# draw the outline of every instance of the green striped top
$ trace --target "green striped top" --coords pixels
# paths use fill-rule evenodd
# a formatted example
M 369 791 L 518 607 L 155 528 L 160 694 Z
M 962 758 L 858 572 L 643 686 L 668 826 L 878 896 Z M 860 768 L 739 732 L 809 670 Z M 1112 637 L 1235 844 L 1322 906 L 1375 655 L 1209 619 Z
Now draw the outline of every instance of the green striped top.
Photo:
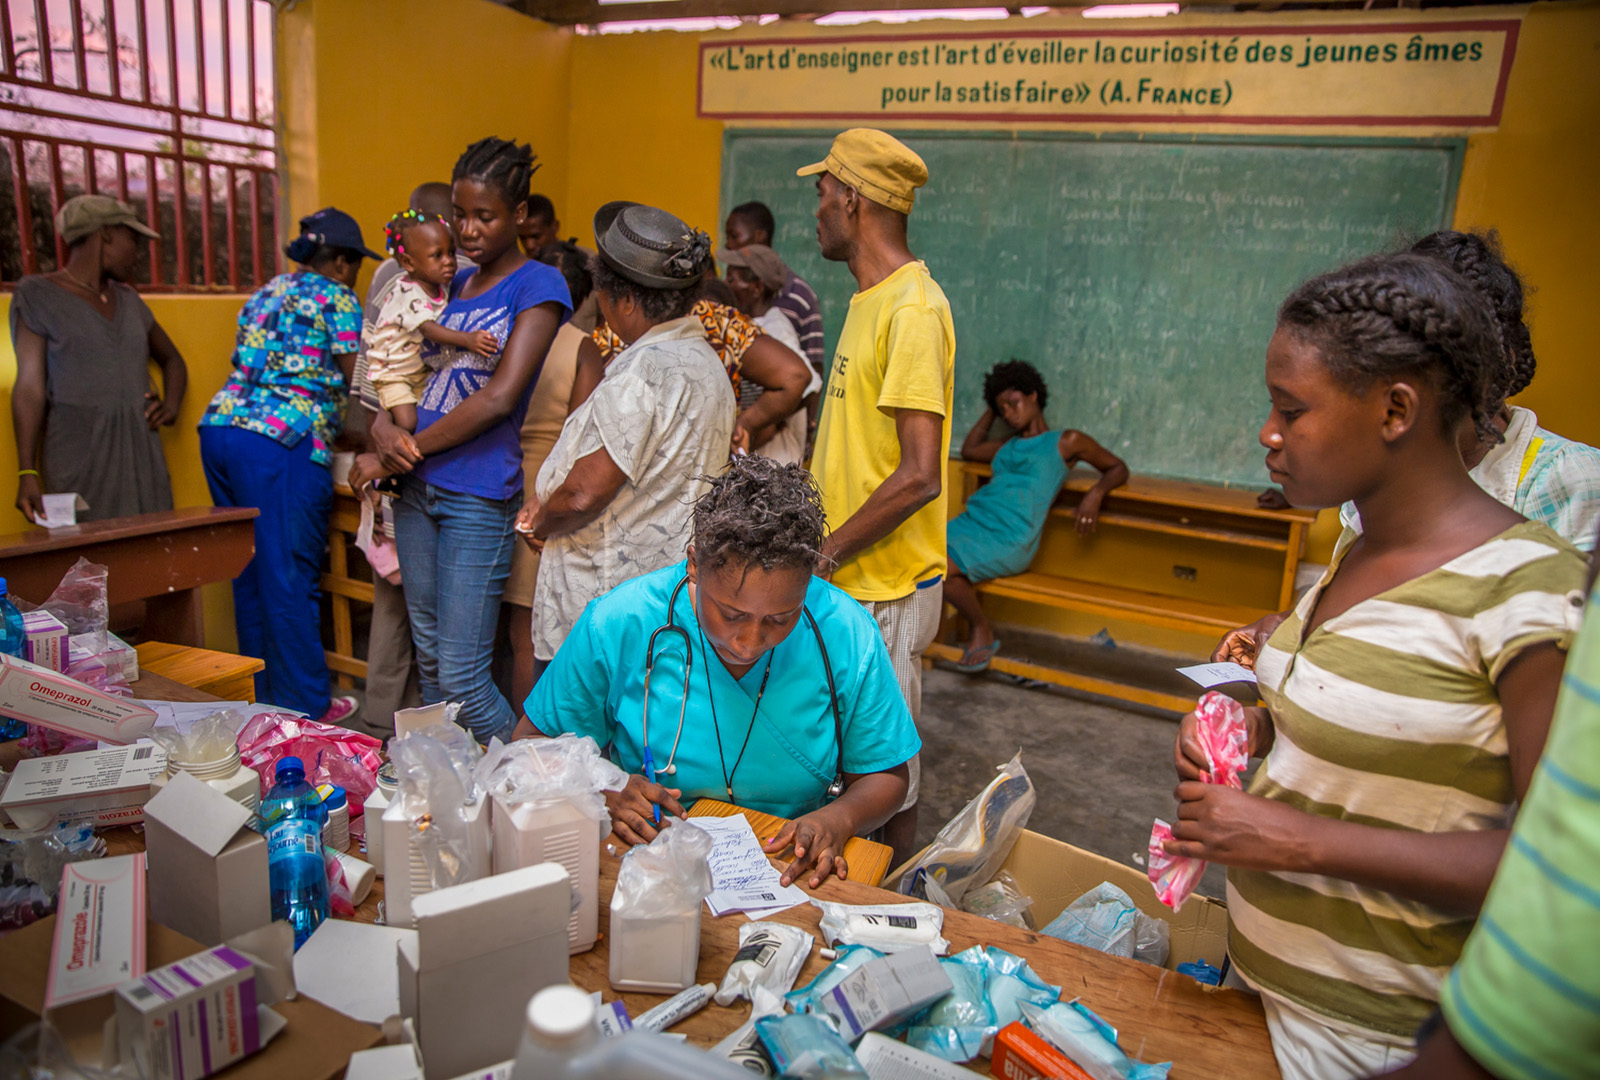
M 1551 1080 L 1600 1074 L 1600 841 L 1600 604 L 1592 596 L 1584 626 L 1569 658 L 1549 740 L 1478 923 L 1443 990 L 1442 1007 L 1453 1034 L 1479 1063 L 1506 1080 Z
M 1255 670 L 1276 731 L 1274 746 L 1249 787 L 1250 792 L 1323 816 L 1384 827 L 1433 832 L 1505 828 L 1515 799 L 1496 680 L 1509 662 L 1531 645 L 1553 641 L 1565 650 L 1581 622 L 1585 565 L 1581 553 L 1542 523 L 1523 522 L 1428 573 L 1353 606 L 1305 636 L 1303 624 L 1357 536 L 1346 530 L 1329 569 L 1262 649 Z M 1323 875 L 1229 870 L 1230 955 L 1241 974 L 1261 991 L 1288 999 L 1341 1027 L 1399 1037 L 1411 1037 L 1434 1008 L 1442 981 L 1472 929 L 1473 919 L 1391 893 Z

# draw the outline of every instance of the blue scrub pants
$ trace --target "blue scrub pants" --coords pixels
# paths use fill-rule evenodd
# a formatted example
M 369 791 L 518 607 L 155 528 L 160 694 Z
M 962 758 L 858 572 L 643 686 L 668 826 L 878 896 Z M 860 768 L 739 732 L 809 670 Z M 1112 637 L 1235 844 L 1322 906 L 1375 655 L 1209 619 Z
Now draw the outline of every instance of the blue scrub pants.
M 291 449 L 264 435 L 240 428 L 204 425 L 199 428 L 202 464 L 215 506 L 259 508 L 261 514 L 255 521 L 255 555 L 233 585 L 237 631 L 241 653 L 264 660 L 266 669 L 256 676 L 256 699 L 320 718 L 330 705 L 330 681 L 321 638 L 320 579 L 332 505 L 332 483 L 329 468 L 311 461 L 313 439 L 305 436 Z
M 402 495 L 394 504 L 396 542 L 419 675 L 422 700 L 426 704 L 447 701 L 462 704 L 458 720 L 481 744 L 498 735 L 508 742 L 515 723 L 513 712 L 493 680 L 491 669 L 502 595 L 509 574 L 515 537 L 512 525 L 522 502 L 521 493 L 505 501 L 445 490 L 409 476 L 402 478 Z

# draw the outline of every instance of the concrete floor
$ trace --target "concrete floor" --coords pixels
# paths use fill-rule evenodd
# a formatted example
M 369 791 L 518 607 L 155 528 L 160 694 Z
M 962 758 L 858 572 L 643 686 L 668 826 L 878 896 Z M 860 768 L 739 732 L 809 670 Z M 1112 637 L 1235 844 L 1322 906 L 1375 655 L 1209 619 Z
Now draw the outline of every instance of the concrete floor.
M 1039 797 L 1027 828 L 1143 870 L 1152 819 L 1171 820 L 1175 807 L 1172 792 L 1176 782 L 1172 757 L 1177 722 L 1169 716 L 1126 708 L 1056 690 L 1024 686 L 1003 675 L 967 676 L 937 668 L 925 672 L 920 732 L 924 742 L 918 840 L 923 845 L 978 792 L 1019 748 Z M 1223 871 L 1209 868 L 1198 890 L 1201 895 L 1222 896 Z

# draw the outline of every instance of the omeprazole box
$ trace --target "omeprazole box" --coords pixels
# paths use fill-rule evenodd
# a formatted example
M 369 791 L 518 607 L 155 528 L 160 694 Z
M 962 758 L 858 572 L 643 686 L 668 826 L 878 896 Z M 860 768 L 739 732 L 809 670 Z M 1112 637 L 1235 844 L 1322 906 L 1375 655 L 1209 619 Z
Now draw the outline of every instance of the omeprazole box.
M 0 654 L 0 715 L 9 716 L 85 738 L 123 745 L 135 742 L 154 726 L 155 712 L 141 703 L 102 692 L 57 672 L 5 654 Z
M 25 613 L 23 619 L 26 641 L 27 658 L 30 662 L 57 672 L 63 672 L 67 665 L 68 635 L 67 628 L 55 615 L 41 609 Z
M 166 751 L 149 743 L 21 760 L 0 798 L 0 807 L 20 829 L 39 829 L 59 823 L 89 820 L 97 827 L 142 822 L 152 779 L 166 769 Z
M 229 947 L 223 946 L 192 955 L 117 988 L 117 1040 L 122 1064 L 134 1066 L 145 1080 L 192 1080 L 211 1075 L 259 1050 L 283 1025 L 281 1016 L 258 1006 L 253 964 Z

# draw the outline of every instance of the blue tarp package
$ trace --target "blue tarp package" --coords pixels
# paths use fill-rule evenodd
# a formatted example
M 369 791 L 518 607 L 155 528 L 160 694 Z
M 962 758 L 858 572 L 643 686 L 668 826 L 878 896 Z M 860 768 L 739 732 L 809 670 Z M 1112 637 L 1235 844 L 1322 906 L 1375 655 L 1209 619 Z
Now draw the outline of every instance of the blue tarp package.
M 837 958 L 832 961 L 807 985 L 785 994 L 785 1000 L 795 1012 L 818 1012 L 821 999 L 850 973 L 871 961 L 883 957 L 883 953 L 871 947 L 862 945 L 851 945 L 842 947 Z
M 1057 1002 L 1062 988 L 1043 981 L 1022 958 L 992 946 L 974 947 L 940 962 L 955 990 L 914 1020 L 905 1037 L 908 1045 L 951 1062 L 964 1062 L 991 1055 L 993 1038 L 1000 1029 L 1022 1018 L 1021 1005 L 1026 1002 L 1043 1008 Z
M 1153 918 L 1140 911 L 1125 891 L 1108 882 L 1104 882 L 1077 899 L 1039 932 L 1114 955 L 1164 966 L 1169 953 L 1170 927 L 1164 920 Z
M 1151 1065 L 1130 1059 L 1118 1046 L 1116 1030 L 1081 1002 L 1074 1001 L 1069 1003 L 1059 1002 L 1045 1009 L 1025 1002 L 1021 1007 L 1025 1022 L 1039 1035 L 1076 1063 L 1095 1080 L 1165 1080 L 1171 1067 L 1170 1063 Z
M 795 1013 L 789 1015 L 767 1016 L 756 1021 L 755 1029 L 780 1077 L 790 1080 L 865 1080 L 869 1075 L 839 1034 L 821 1016 L 810 1013 Z

